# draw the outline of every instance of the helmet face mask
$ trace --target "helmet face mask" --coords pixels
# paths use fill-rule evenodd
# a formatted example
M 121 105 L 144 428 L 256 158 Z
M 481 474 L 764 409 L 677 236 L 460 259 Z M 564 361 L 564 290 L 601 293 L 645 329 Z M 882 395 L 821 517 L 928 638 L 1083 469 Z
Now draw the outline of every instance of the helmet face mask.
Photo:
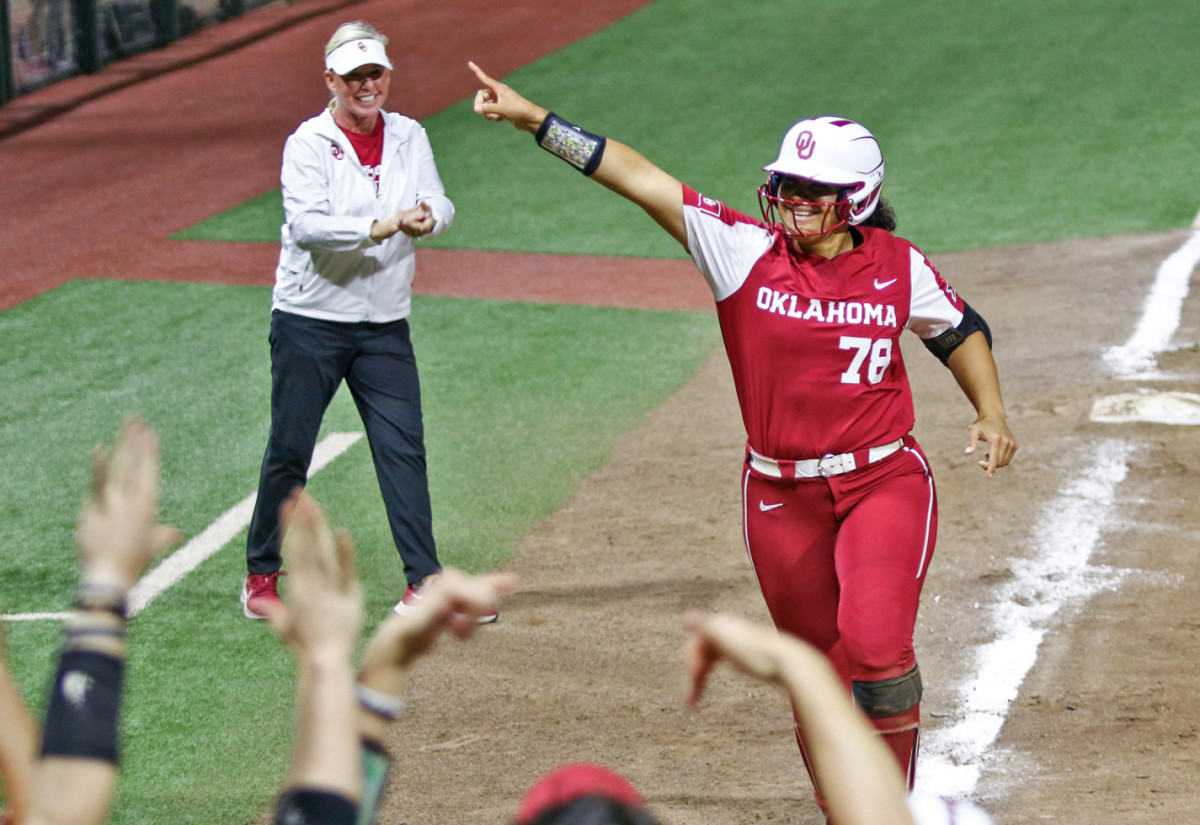
M 846 187 L 835 187 L 818 182 L 771 173 L 767 183 L 758 188 L 758 197 L 763 218 L 768 224 L 792 238 L 810 238 L 820 236 L 846 225 L 849 221 L 852 207 L 850 196 L 852 190 Z M 779 192 L 785 188 L 812 190 L 812 184 L 825 188 L 837 188 L 836 200 L 814 200 L 784 197 Z M 815 214 L 820 214 L 822 218 L 819 228 L 813 231 L 801 231 L 798 227 Z M 804 181 L 808 186 L 784 187 L 789 179 L 793 181 Z M 791 221 L 784 220 L 784 215 L 790 215 Z
M 823 116 L 799 121 L 790 128 L 783 140 L 778 159 L 763 168 L 771 175 L 759 191 L 759 197 L 764 219 L 774 226 L 782 208 L 792 208 L 785 199 L 780 199 L 778 190 L 784 177 L 805 179 L 814 183 L 839 188 L 838 212 L 839 222 L 816 233 L 799 233 L 801 237 L 823 234 L 846 224 L 859 225 L 868 219 L 878 204 L 884 173 L 884 164 L 877 140 L 866 128 L 853 121 L 837 117 Z

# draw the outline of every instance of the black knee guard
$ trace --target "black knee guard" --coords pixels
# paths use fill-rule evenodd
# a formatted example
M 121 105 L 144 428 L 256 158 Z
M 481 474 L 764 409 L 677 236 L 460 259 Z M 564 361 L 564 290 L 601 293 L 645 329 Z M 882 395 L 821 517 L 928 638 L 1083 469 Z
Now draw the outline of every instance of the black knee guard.
M 852 686 L 853 695 L 856 702 L 866 715 L 873 718 L 884 718 L 897 715 L 911 709 L 919 703 L 923 692 L 923 688 L 918 666 L 899 677 L 877 681 L 853 681 Z

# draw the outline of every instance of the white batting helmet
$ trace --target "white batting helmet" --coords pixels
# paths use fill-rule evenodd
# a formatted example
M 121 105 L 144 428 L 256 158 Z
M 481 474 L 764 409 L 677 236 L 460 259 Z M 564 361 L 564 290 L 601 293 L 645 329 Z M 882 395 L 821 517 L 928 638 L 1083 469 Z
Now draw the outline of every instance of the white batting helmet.
M 794 124 L 784 137 L 778 158 L 763 169 L 771 174 L 770 188 L 772 195 L 777 189 L 779 175 L 806 178 L 819 183 L 843 187 L 847 190 L 841 197 L 851 203 L 845 221 L 856 226 L 867 220 L 876 208 L 884 175 L 884 164 L 878 141 L 865 127 L 851 120 L 832 116 L 822 116 L 802 120 Z

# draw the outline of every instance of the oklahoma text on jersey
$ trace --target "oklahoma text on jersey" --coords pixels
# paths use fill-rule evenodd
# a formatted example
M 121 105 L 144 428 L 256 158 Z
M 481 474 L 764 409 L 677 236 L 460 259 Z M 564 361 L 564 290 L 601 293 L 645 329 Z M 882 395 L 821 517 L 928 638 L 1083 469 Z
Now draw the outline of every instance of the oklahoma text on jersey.
M 898 327 L 897 316 L 894 306 L 851 301 L 825 302 L 815 298 L 808 299 L 808 307 L 801 312 L 798 296 L 782 293 L 765 286 L 758 289 L 757 306 L 770 312 L 802 320 L 814 320 L 818 322 L 832 324 L 875 324 L 881 326 Z

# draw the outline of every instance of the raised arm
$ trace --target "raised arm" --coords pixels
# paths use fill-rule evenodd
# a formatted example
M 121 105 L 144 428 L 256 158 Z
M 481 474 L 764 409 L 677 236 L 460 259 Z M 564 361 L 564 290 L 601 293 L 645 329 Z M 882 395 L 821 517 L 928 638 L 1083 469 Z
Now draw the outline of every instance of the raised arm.
M 612 139 L 590 134 L 524 98 L 510 87 L 489 76 L 473 62 L 468 62 L 481 85 L 474 102 L 475 111 L 490 120 L 511 122 L 515 127 L 536 136 L 540 145 L 562 158 L 601 184 L 638 205 L 686 249 L 687 235 L 684 222 L 682 184 L 630 147 Z
M 362 738 L 365 783 L 362 821 L 372 821 L 387 779 L 391 758 L 383 744 L 390 726 L 403 712 L 404 704 L 401 694 L 408 670 L 415 661 L 430 651 L 445 631 L 461 639 L 469 638 L 478 627 L 478 617 L 497 609 L 500 598 L 516 589 L 517 577 L 508 574 L 468 575 L 453 568 L 444 568 L 433 583 L 423 591 L 421 602 L 411 613 L 392 617 L 380 625 L 370 643 L 359 676 L 359 732 Z
M 36 724 L 26 708 L 20 693 L 7 668 L 4 658 L 4 642 L 2 628 L 0 628 L 0 781 L 8 807 L 8 811 L 0 811 L 0 822 L 6 822 L 9 815 L 13 823 L 23 823 L 28 815 L 39 732 Z
M 27 825 L 97 825 L 105 819 L 118 775 L 118 720 L 123 687 L 127 593 L 154 556 L 180 538 L 177 530 L 158 525 L 159 442 L 144 421 L 134 418 L 124 423 L 111 455 L 97 449 L 93 456 L 93 488 L 80 513 L 77 530 L 81 572 L 76 606 L 65 627 L 65 639 L 46 714 L 40 762 L 35 773 L 33 801 Z
M 695 705 L 702 695 L 707 676 L 718 663 L 725 660 L 754 679 L 777 686 L 787 694 L 806 733 L 806 739 L 815 772 L 828 801 L 830 818 L 841 825 L 913 825 L 906 803 L 905 783 L 893 758 L 861 712 L 855 706 L 825 657 L 810 645 L 768 627 L 756 625 L 734 616 L 704 614 L 695 610 L 684 617 L 689 636 L 684 651 L 690 687 L 685 701 Z
M 348 535 L 342 534 L 335 538 L 318 503 L 304 491 L 298 488 L 281 508 L 282 550 L 289 569 L 288 603 L 270 603 L 268 617 L 273 628 L 293 650 L 298 665 L 295 745 L 285 788 L 285 802 L 297 793 L 334 794 L 357 805 L 362 792 L 357 735 L 351 658 L 359 636 L 362 619 L 362 597 L 355 571 L 354 548 Z
M 960 387 L 977 412 L 977 419 L 968 427 L 968 438 L 965 453 L 973 454 L 979 441 L 984 441 L 989 449 L 985 457 L 977 462 L 991 478 L 997 469 L 1009 465 L 1019 446 L 1007 424 L 996 366 L 985 336 L 982 332 L 975 332 L 966 338 L 948 357 L 947 364 Z

